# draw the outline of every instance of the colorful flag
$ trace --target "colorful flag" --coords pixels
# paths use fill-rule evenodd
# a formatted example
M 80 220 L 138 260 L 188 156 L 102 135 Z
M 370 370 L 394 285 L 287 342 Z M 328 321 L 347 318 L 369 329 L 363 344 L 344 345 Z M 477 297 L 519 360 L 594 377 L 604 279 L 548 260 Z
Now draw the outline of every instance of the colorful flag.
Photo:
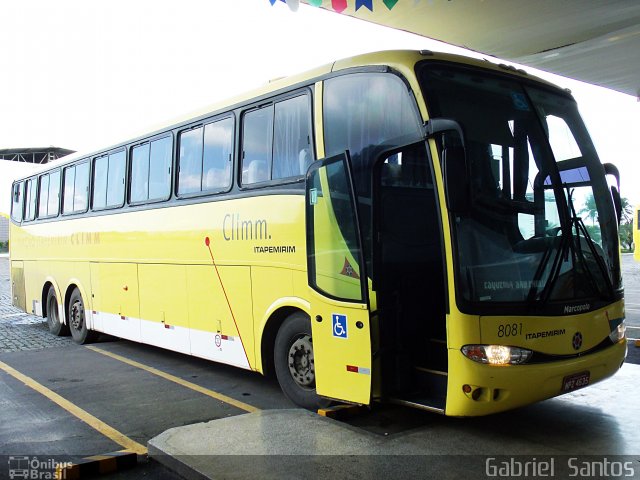
M 395 6 L 398 0 L 383 0 L 383 2 L 387 7 L 390 10 Z
M 294 12 L 297 12 L 299 8 L 299 0 L 286 0 L 287 6 L 288 4 L 289 9 Z
M 372 1 L 374 0 L 356 0 L 355 8 L 357 12 L 358 10 L 363 6 L 367 8 L 371 11 L 373 11 L 373 6 Z
M 332 6 L 335 11 L 339 13 L 342 13 L 347 7 L 347 0 L 332 0 Z

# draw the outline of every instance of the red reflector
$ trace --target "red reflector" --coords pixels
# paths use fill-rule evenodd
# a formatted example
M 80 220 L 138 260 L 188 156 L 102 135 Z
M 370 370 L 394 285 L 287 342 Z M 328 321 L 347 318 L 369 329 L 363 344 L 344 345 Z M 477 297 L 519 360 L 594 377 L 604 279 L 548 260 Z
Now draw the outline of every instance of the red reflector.
M 170 329 L 171 327 L 170 325 L 166 324 L 164 326 L 165 329 Z
M 126 317 L 125 316 L 121 316 L 121 320 L 126 320 Z
M 346 367 L 347 371 L 352 372 L 358 373 L 358 367 L 356 366 L 347 365 Z
M 226 335 L 221 335 L 221 337 L 223 340 L 227 340 L 230 338 Z

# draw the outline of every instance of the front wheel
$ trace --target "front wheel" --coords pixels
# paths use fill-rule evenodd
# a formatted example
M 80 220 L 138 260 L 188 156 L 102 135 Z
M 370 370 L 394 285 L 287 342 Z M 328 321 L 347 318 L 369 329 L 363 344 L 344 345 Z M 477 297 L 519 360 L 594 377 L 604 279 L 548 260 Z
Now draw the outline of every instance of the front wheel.
M 72 293 L 69 303 L 68 318 L 69 327 L 74 341 L 79 344 L 92 343 L 97 337 L 97 333 L 87 328 L 84 305 L 82 297 L 77 287 Z
M 317 396 L 315 385 L 315 368 L 310 320 L 308 316 L 301 312 L 296 312 L 285 319 L 276 336 L 274 350 L 274 359 L 276 375 L 283 391 L 290 400 L 301 407 L 312 410 L 329 406 L 330 401 Z

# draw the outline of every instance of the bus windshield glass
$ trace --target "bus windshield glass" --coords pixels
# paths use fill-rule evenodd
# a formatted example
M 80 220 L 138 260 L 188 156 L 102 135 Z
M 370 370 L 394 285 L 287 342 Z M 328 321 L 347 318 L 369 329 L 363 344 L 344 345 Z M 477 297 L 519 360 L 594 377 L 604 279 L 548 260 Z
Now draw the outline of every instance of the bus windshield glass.
M 510 76 L 486 73 L 471 69 L 439 65 L 418 68 L 430 117 L 451 118 L 460 123 L 463 131 L 467 174 L 470 190 L 469 208 L 452 216 L 457 293 L 461 308 L 472 313 L 482 310 L 483 306 L 507 313 L 518 312 L 576 313 L 597 308 L 613 300 L 621 288 L 616 217 L 611 194 L 602 166 L 572 97 L 567 93 Z M 459 136 L 447 133 L 436 139 L 441 150 L 460 142 Z

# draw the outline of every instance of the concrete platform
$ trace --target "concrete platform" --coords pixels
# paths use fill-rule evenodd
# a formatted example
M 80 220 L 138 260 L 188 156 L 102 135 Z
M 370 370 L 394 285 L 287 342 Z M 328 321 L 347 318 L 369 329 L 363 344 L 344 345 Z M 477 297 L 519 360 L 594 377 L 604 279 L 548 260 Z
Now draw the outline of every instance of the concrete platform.
M 626 364 L 613 378 L 579 391 L 513 411 L 487 417 L 459 419 L 428 414 L 426 425 L 389 435 L 378 434 L 299 409 L 269 410 L 169 429 L 148 442 L 149 456 L 187 478 L 263 479 L 312 478 L 428 478 L 431 473 L 441 478 L 458 478 L 471 474 L 485 475 L 488 456 L 510 456 L 537 461 L 553 458 L 556 476 L 567 472 L 567 459 L 574 455 L 607 456 L 633 462 L 636 474 L 640 475 L 640 436 L 636 434 L 640 415 L 640 365 Z

